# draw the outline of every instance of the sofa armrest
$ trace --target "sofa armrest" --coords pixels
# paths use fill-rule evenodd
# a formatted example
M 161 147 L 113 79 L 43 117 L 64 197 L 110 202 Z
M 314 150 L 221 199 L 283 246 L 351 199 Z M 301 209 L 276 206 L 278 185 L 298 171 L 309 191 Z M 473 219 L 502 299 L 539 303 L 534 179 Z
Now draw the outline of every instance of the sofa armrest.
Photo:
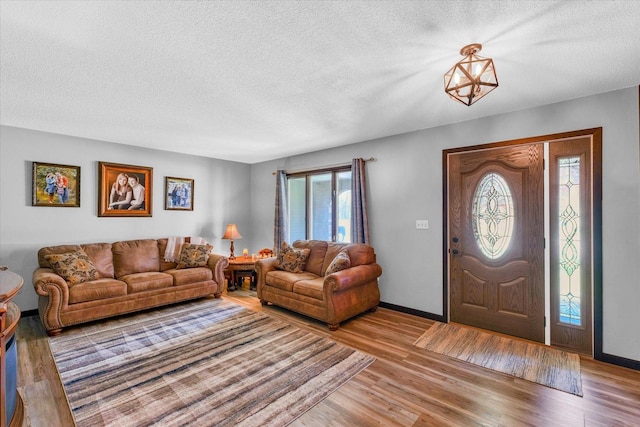
M 224 288 L 225 278 L 224 271 L 229 264 L 228 258 L 222 255 L 216 254 L 210 254 L 208 261 L 208 267 L 212 270 L 213 274 L 213 279 L 218 285 L 219 292 L 222 293 Z
M 276 270 L 275 264 L 276 266 L 277 257 L 272 257 L 268 258 L 260 259 L 255 262 L 255 267 L 257 279 L 257 286 L 256 284 L 257 296 L 260 298 L 262 290 L 266 283 L 266 275 L 268 272 Z
M 376 280 L 382 273 L 382 267 L 376 263 L 368 264 L 360 265 L 336 272 L 326 276 L 324 282 L 325 292 L 328 291 L 335 293 L 339 293 L 366 283 Z
M 37 268 L 32 275 L 32 281 L 36 293 L 40 296 L 39 309 L 39 313 L 43 324 L 48 333 L 54 330 L 59 330 L 63 327 L 60 318 L 63 308 L 68 306 L 69 302 L 69 288 L 67 282 L 50 268 Z
M 49 268 L 37 268 L 32 275 L 32 283 L 37 294 L 43 296 L 52 298 L 54 295 L 58 295 L 68 303 L 68 297 L 69 287 L 67 283 L 64 279 Z

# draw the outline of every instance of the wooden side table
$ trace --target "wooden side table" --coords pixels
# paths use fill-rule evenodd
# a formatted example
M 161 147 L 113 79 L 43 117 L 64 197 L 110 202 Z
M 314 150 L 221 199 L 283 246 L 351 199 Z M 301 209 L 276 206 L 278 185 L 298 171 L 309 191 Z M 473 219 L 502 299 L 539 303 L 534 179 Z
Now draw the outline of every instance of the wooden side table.
M 238 280 L 248 276 L 251 280 L 250 289 L 255 289 L 256 283 L 255 261 L 250 257 L 244 257 L 240 256 L 232 260 L 229 258 L 229 264 L 225 272 L 225 276 L 228 277 L 228 284 L 227 291 L 235 291 L 238 285 L 237 284 Z
M 0 415 L 0 427 L 11 426 L 21 426 L 24 415 L 23 401 L 17 390 L 17 344 L 15 340 L 15 334 L 21 314 L 19 307 L 11 301 L 23 285 L 23 278 L 15 273 L 9 271 L 5 268 L 0 270 Z

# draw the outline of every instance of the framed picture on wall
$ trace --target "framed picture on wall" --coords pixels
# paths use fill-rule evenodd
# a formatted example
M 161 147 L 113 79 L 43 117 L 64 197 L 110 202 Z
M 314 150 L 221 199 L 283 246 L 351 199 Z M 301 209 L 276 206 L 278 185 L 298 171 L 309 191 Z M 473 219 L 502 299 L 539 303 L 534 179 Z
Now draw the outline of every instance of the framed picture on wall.
M 50 163 L 32 162 L 32 206 L 63 207 L 80 207 L 80 167 Z
M 98 173 L 98 216 L 103 217 L 152 217 L 152 198 L 153 168 L 121 164 L 99 162 Z
M 165 210 L 188 210 L 192 211 L 194 206 L 194 180 L 192 179 L 171 177 L 166 177 L 165 182 Z

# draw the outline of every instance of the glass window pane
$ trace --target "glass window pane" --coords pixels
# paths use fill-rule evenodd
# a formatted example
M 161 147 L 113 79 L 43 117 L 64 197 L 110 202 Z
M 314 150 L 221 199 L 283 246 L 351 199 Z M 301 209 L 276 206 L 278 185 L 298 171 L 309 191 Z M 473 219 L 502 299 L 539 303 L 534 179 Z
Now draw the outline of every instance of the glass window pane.
M 292 242 L 296 240 L 309 239 L 344 242 L 351 243 L 351 170 L 335 170 L 305 175 L 299 175 L 288 178 L 288 209 L 289 231 L 288 241 Z
M 337 174 L 337 196 L 336 200 L 337 208 L 337 220 L 336 241 L 340 242 L 351 243 L 351 203 L 352 199 L 351 194 L 351 171 L 345 171 Z
M 307 238 L 311 239 L 324 240 L 332 241 L 332 218 L 331 173 L 324 173 L 310 176 L 310 192 L 309 196 L 310 202 L 310 212 L 308 217 L 310 234 Z
M 581 325 L 581 271 L 580 262 L 581 256 L 580 213 L 580 156 L 559 159 L 559 186 L 558 190 L 559 196 L 559 210 L 558 214 L 560 224 L 559 237 L 559 260 L 552 260 L 559 263 L 560 315 L 560 322 L 575 325 Z
M 499 174 L 492 172 L 484 176 L 478 184 L 474 193 L 472 204 L 472 216 L 474 236 L 481 251 L 486 257 L 492 260 L 496 260 L 506 253 L 511 241 L 514 228 L 514 206 L 512 196 L 507 181 Z
M 289 235 L 287 239 L 288 242 L 292 242 L 296 240 L 302 240 L 306 239 L 305 219 L 306 182 L 305 177 L 288 178 L 288 198 L 289 204 L 288 208 L 289 220 Z

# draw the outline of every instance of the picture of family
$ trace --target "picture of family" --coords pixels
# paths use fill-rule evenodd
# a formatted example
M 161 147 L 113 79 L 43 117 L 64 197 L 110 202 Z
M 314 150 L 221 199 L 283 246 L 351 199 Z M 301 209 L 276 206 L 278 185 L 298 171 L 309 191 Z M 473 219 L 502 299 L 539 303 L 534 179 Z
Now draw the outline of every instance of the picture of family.
M 135 210 L 144 209 L 145 197 L 145 186 L 140 182 L 140 178 L 135 174 L 122 172 L 118 174 L 116 179 L 111 186 L 109 198 L 108 210 L 116 209 L 127 210 Z
M 168 210 L 193 210 L 193 193 L 194 181 L 193 179 L 166 177 L 165 186 L 166 190 L 165 209 Z
M 80 203 L 79 200 L 80 194 L 79 190 L 80 180 L 80 167 L 36 162 L 33 162 L 33 206 L 50 206 L 79 207 Z
M 151 216 L 151 200 L 152 168 L 99 162 L 99 187 L 100 191 L 99 206 L 99 216 Z

